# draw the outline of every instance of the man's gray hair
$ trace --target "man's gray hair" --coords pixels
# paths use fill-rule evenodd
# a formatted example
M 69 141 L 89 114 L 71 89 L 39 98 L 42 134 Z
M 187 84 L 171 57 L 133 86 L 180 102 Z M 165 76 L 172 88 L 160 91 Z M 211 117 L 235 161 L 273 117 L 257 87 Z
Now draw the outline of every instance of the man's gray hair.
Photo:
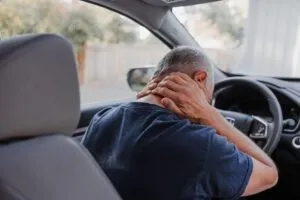
M 155 77 L 160 76 L 158 77 L 163 77 L 173 72 L 181 72 L 186 74 L 192 77 L 195 71 L 202 70 L 207 72 L 208 76 L 208 80 L 212 82 L 213 84 L 213 69 L 212 64 L 208 57 L 203 53 L 201 49 L 193 47 L 185 46 L 180 46 L 173 49 L 164 56 L 158 64 L 156 70 L 154 74 Z

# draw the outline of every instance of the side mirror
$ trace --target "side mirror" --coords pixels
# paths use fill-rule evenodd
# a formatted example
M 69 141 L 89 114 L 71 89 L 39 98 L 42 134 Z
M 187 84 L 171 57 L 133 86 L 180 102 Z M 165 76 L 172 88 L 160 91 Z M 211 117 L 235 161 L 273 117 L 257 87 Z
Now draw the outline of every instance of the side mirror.
M 154 66 L 145 66 L 147 67 L 136 68 L 130 69 L 127 74 L 127 82 L 130 88 L 134 91 L 138 92 L 142 90 L 147 84 L 151 79 L 153 75 L 155 68 Z

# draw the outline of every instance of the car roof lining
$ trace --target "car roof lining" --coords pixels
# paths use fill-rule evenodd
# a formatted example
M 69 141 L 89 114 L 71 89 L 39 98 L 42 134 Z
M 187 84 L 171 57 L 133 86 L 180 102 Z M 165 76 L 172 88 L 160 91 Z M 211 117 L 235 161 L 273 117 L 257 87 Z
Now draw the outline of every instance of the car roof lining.
M 155 6 L 170 7 L 190 6 L 193 5 L 207 3 L 217 1 L 222 1 L 220 0 L 141 0 L 147 3 Z
M 150 29 L 159 29 L 161 26 L 163 22 L 165 16 L 170 8 L 164 7 L 159 7 L 137 0 L 127 0 L 123 1 L 119 0 L 115 1 L 99 0 L 82 0 L 91 3 L 97 4 L 115 11 L 124 15 L 139 22 L 141 24 L 145 25 Z M 144 11 L 147 10 L 147 12 Z
M 219 1 L 221 0 L 82 0 L 84 1 L 97 4 L 114 10 L 137 21 L 145 26 L 150 29 L 159 29 L 161 26 L 166 15 L 168 11 L 172 9 L 173 7 L 186 6 L 205 3 Z

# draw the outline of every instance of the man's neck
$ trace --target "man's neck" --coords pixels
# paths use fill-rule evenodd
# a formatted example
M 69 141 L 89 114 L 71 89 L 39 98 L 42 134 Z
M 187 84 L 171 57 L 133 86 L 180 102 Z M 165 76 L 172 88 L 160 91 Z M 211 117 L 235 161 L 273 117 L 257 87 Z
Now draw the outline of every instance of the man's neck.
M 155 95 L 150 94 L 150 95 L 143 97 L 139 99 L 136 100 L 139 102 L 144 102 L 157 105 L 161 107 L 165 107 L 159 102 L 161 101 L 161 97 L 159 97 Z

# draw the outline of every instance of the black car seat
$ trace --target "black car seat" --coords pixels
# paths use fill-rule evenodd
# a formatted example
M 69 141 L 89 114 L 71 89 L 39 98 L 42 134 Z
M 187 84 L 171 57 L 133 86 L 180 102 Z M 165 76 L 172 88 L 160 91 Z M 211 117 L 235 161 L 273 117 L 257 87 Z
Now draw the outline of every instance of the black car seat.
M 96 162 L 85 148 L 73 140 L 70 136 L 75 129 L 79 119 L 80 113 L 79 87 L 77 77 L 75 57 L 70 43 L 60 36 L 49 34 L 37 34 L 20 36 L 0 41 L 0 200 L 120 200 L 119 196 Z

